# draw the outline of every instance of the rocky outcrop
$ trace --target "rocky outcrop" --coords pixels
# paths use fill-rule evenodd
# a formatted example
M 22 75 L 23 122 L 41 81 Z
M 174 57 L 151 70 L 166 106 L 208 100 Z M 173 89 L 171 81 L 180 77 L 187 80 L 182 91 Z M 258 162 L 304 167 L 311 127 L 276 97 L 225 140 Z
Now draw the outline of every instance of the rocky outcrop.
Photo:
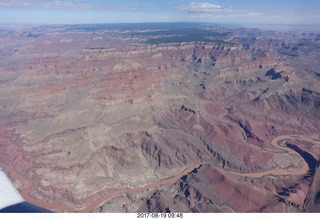
M 0 83 L 0 165 L 8 174 L 24 196 L 37 204 L 49 205 L 55 211 L 78 211 L 97 207 L 96 211 L 110 210 L 127 212 L 144 211 L 170 212 L 174 211 L 193 212 L 271 212 L 302 211 L 313 209 L 317 202 L 316 174 L 280 174 L 288 168 L 294 172 L 299 166 L 302 156 L 313 156 L 312 163 L 316 162 L 320 155 L 317 135 L 320 129 L 319 84 L 318 66 L 319 48 L 314 38 L 306 36 L 310 42 L 302 42 L 291 34 L 245 29 L 228 30 L 210 27 L 210 31 L 219 31 L 215 42 L 212 37 L 208 40 L 151 44 L 150 35 L 107 28 L 83 30 L 79 27 L 44 27 L 37 29 L 29 28 L 12 31 L 0 31 L 1 38 Z M 306 140 L 295 138 L 293 142 L 286 142 L 302 153 L 289 152 L 270 143 L 273 138 L 285 134 L 309 136 Z M 194 165 L 202 166 L 174 182 L 157 184 L 173 177 Z M 120 191 L 131 191 L 136 188 L 143 189 L 126 195 Z M 156 189 L 144 185 L 158 185 Z M 104 204 L 103 197 L 110 197 Z

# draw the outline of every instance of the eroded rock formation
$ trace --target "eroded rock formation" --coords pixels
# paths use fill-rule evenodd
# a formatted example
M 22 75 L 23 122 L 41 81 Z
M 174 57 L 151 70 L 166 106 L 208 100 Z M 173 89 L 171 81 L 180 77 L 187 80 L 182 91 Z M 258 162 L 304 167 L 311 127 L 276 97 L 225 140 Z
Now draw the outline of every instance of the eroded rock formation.
M 319 134 L 320 126 L 320 79 L 318 75 L 319 45 L 310 34 L 309 43 L 299 44 L 299 39 L 293 38 L 284 44 L 288 38 L 280 33 L 237 29 L 229 32 L 215 41 L 194 41 L 151 44 L 148 36 L 105 28 L 94 31 L 76 31 L 66 27 L 44 28 L 30 34 L 31 30 L 19 29 L 1 31 L 0 90 L 0 164 L 26 199 L 54 211 L 97 211 L 134 212 L 138 211 L 221 212 L 298 212 L 313 210 L 318 203 L 314 200 L 319 189 L 316 185 L 318 172 L 315 178 L 306 171 L 295 172 L 306 166 L 305 161 L 298 153 L 271 143 L 272 139 L 279 136 L 292 135 L 280 141 L 290 141 L 318 161 L 320 154 Z M 156 183 L 176 176 L 187 168 L 195 165 L 199 166 L 173 182 L 161 185 Z M 247 31 L 252 31 L 253 37 L 246 36 Z

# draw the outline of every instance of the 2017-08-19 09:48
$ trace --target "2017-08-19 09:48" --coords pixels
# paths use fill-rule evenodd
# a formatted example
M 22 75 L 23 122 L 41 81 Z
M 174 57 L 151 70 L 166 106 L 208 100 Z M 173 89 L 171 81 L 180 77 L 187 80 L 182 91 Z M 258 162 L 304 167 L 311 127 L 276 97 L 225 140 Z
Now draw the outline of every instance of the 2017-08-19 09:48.
M 137 218 L 183 218 L 183 213 L 137 213 Z

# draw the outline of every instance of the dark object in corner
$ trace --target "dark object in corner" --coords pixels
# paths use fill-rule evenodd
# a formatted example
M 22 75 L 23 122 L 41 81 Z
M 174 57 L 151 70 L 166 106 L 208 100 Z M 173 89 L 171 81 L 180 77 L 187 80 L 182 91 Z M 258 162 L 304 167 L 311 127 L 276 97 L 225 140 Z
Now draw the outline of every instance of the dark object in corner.
M 23 202 L 18 204 L 17 204 L 4 208 L 0 210 L 0 213 L 52 213 L 52 212 L 42 208 L 36 206 L 28 203 L 27 202 Z

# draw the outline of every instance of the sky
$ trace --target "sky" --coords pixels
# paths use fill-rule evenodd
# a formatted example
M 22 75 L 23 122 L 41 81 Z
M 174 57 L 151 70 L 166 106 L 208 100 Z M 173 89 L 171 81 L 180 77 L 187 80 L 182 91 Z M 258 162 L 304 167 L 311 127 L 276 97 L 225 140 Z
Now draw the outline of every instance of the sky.
M 100 23 L 125 23 L 148 22 L 202 22 L 244 24 L 295 24 L 320 25 L 320 0 L 211 0 L 193 0 L 189 1 L 185 0 L 49 0 L 0 0 L 0 24 L 77 24 Z

